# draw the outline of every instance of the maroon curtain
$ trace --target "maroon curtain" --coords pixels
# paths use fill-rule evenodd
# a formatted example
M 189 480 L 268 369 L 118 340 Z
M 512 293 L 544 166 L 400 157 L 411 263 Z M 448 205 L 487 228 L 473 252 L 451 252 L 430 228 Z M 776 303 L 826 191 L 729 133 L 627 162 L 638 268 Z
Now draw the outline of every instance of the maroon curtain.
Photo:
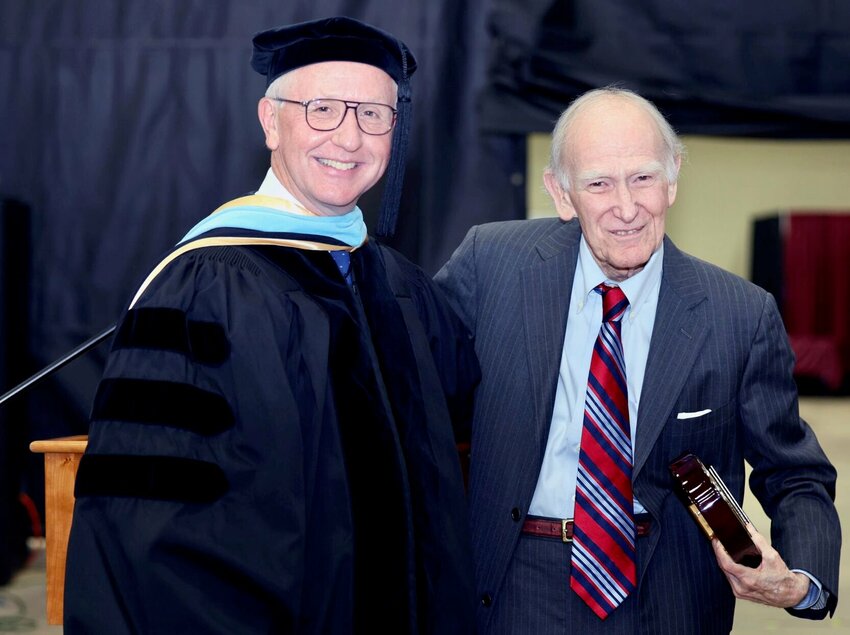
M 799 376 L 815 377 L 821 380 L 827 388 L 835 390 L 841 386 L 850 368 L 850 214 L 793 212 L 789 214 L 783 239 L 785 281 L 783 315 L 797 359 L 795 373 Z

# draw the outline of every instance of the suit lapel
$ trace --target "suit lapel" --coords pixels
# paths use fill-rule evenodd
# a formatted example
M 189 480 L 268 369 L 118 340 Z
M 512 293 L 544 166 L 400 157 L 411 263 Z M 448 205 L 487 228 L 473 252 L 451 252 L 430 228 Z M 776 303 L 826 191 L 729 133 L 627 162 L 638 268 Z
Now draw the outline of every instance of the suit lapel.
M 693 263 L 684 256 L 669 239 L 665 238 L 663 271 L 657 310 L 645 373 L 645 381 L 641 394 L 638 416 L 634 464 L 634 478 L 638 475 L 668 418 L 710 329 L 706 314 L 705 300 L 706 294 Z
M 534 409 L 534 430 L 536 437 L 537 456 L 535 465 L 539 467 L 546 446 L 564 341 L 572 284 L 576 266 L 580 236 L 580 229 L 577 222 L 570 222 L 559 226 L 557 230 L 542 240 L 536 247 L 540 259 L 520 271 L 520 281 L 522 290 L 524 329 Z

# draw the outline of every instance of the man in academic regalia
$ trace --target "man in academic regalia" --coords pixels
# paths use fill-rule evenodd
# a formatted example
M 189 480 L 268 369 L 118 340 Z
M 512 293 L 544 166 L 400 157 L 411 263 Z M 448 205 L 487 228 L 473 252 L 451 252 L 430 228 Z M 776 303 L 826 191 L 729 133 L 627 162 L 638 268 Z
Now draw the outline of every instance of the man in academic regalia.
M 150 274 L 122 317 L 93 406 L 88 447 L 79 469 L 66 577 L 65 634 L 182 633 L 464 633 L 472 631 L 474 603 L 466 508 L 456 443 L 468 432 L 471 393 L 479 377 L 468 334 L 422 270 L 369 237 L 356 201 L 388 171 L 379 232 L 393 231 L 403 170 L 414 58 L 397 38 L 355 20 L 334 17 L 268 31 L 255 35 L 252 66 L 269 80 L 258 110 L 272 165 L 256 194 L 231 201 L 195 226 Z

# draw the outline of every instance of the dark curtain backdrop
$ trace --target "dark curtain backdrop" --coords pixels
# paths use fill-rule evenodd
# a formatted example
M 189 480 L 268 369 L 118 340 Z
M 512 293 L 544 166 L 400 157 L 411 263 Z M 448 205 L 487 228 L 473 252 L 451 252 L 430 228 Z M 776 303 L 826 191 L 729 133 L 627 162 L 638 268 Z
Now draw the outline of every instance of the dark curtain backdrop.
M 680 132 L 689 134 L 824 138 L 850 138 L 850 3 L 845 0 L 498 0 L 493 0 L 491 22 L 492 58 L 488 88 L 483 102 L 482 125 L 489 130 L 514 133 L 551 130 L 554 119 L 573 97 L 589 89 L 618 82 L 654 100 Z
M 256 189 L 269 164 L 255 110 L 265 82 L 249 69 L 250 37 L 260 29 L 318 17 L 346 15 L 366 20 L 403 38 L 416 55 L 420 69 L 414 77 L 414 122 L 399 232 L 392 244 L 433 274 L 473 224 L 525 215 L 525 133 L 550 130 L 561 108 L 584 89 L 621 81 L 657 100 L 682 133 L 850 137 L 850 3 L 840 0 L 640 0 L 100 0 L 4 0 L 0 5 L 0 198 L 16 199 L 31 210 L 29 333 L 5 332 L 0 336 L 26 340 L 30 354 L 11 361 L 16 376 L 28 376 L 111 323 L 150 267 L 192 225 L 224 201 Z M 44 438 L 82 432 L 106 349 L 105 344 L 22 396 L 27 407 L 28 438 Z M 374 191 L 361 202 L 370 222 L 381 193 Z M 33 457 L 32 480 L 40 473 L 40 457 Z

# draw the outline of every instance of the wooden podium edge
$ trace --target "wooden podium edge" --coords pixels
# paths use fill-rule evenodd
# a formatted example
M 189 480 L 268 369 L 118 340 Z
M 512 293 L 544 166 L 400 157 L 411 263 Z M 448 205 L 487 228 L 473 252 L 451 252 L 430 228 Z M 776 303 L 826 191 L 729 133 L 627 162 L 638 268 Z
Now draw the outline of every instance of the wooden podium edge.
M 86 434 L 53 439 L 32 441 L 30 445 L 31 452 L 44 454 L 45 486 L 46 588 L 47 620 L 49 624 L 58 625 L 63 623 L 65 569 L 68 543 L 74 507 L 74 484 L 80 460 L 86 448 L 88 440 Z

